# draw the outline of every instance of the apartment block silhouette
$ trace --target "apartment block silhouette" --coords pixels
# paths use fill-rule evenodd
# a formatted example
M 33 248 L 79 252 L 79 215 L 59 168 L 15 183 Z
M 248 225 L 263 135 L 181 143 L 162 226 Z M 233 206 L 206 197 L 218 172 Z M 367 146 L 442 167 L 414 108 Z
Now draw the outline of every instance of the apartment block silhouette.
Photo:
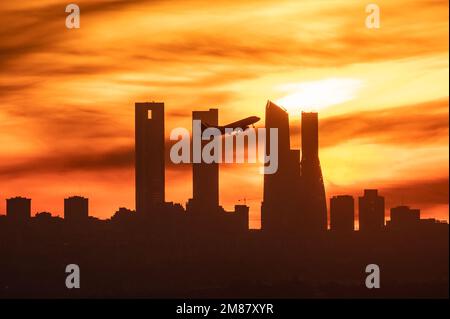
M 68 222 L 84 222 L 88 220 L 89 212 L 89 203 L 88 198 L 83 197 L 79 196 L 73 196 L 64 199 L 64 219 Z
M 335 232 L 350 232 L 354 231 L 354 200 L 352 196 L 348 195 L 340 195 L 334 196 L 330 199 L 330 229 Z
M 6 210 L 7 208 L 6 214 L 7 218 L 11 221 L 18 222 L 25 222 L 29 220 L 31 216 L 31 199 L 22 197 L 13 197 L 15 198 L 10 198 L 6 200 Z
M 394 228 L 414 228 L 419 224 L 420 220 L 420 209 L 413 209 L 408 206 L 398 206 L 390 209 L 390 220 L 387 225 Z
M 385 202 L 384 197 L 378 195 L 378 190 L 374 189 L 364 189 L 364 196 L 359 197 L 359 230 L 362 232 L 367 232 L 380 231 L 384 229 L 385 223 Z

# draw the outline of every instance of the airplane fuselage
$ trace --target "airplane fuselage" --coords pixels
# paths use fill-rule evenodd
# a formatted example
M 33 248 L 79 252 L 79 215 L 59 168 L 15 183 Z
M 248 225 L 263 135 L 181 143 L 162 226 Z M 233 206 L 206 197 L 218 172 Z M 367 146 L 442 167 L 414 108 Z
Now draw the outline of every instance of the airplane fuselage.
M 227 129 L 234 130 L 239 128 L 245 131 L 249 126 L 259 121 L 260 119 L 259 117 L 255 116 L 251 116 L 238 121 L 233 122 L 229 124 L 222 126 L 213 126 L 209 125 L 206 123 L 201 123 L 204 124 L 205 128 L 209 127 L 213 127 L 219 129 L 221 133 L 221 134 L 225 134 L 226 130 Z

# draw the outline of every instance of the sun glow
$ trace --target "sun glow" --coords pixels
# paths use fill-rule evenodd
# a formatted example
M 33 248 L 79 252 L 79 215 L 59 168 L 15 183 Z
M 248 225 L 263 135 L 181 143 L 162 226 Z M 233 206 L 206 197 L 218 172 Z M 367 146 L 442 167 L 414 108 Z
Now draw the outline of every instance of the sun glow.
M 361 80 L 348 78 L 329 78 L 327 79 L 308 82 L 292 83 L 281 85 L 278 89 L 282 92 L 287 92 L 288 94 L 276 101 L 277 104 L 282 106 L 289 111 L 318 111 L 328 107 L 346 102 L 355 98 L 357 93 L 362 86 Z

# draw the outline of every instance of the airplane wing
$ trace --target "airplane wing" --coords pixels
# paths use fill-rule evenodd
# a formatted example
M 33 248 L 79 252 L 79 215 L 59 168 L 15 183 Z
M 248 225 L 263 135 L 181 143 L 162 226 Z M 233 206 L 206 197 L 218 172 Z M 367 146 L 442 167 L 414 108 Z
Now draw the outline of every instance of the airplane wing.
M 259 121 L 259 117 L 252 116 L 254 117 L 250 117 L 234 122 L 233 122 L 224 126 L 210 125 L 208 123 L 204 122 L 201 123 L 202 131 L 206 129 L 211 127 L 219 129 L 222 135 L 226 134 L 225 133 L 225 129 L 228 128 L 235 130 L 234 129 L 240 128 L 243 130 L 245 130 L 251 125 L 258 121 Z

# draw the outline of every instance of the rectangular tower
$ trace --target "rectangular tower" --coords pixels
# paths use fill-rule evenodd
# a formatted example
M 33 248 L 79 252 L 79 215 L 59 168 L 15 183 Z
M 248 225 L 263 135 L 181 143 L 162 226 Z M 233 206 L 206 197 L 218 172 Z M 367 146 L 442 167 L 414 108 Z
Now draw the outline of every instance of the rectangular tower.
M 338 195 L 340 196 L 335 196 L 330 199 L 330 230 L 338 232 L 350 232 L 354 231 L 354 200 L 352 196 L 348 195 Z
M 68 222 L 82 222 L 88 220 L 88 211 L 89 213 L 88 204 L 88 198 L 77 196 L 72 196 L 64 199 L 64 219 Z
M 7 206 L 7 210 L 6 215 L 9 220 L 16 222 L 25 222 L 29 220 L 31 216 L 31 199 L 20 197 L 13 197 L 15 198 L 10 198 L 6 200 Z
M 218 163 L 204 163 L 202 159 L 202 163 L 193 163 L 193 203 L 196 210 L 204 213 L 208 213 L 217 210 L 219 206 L 219 167 Z M 192 111 L 192 120 L 199 120 L 212 126 L 218 125 L 218 109 L 210 109 L 207 111 Z M 201 141 L 201 150 L 206 145 L 209 141 Z
M 164 134 L 165 130 L 164 125 L 164 103 L 146 102 L 144 103 L 135 103 L 135 173 L 136 195 L 136 212 L 148 214 L 153 212 L 156 208 L 161 206 L 165 200 L 165 160 Z
M 374 189 L 364 189 L 364 197 L 359 197 L 359 230 L 363 232 L 379 231 L 383 230 L 384 226 L 385 216 L 385 204 L 384 197 L 378 196 L 378 190 Z

